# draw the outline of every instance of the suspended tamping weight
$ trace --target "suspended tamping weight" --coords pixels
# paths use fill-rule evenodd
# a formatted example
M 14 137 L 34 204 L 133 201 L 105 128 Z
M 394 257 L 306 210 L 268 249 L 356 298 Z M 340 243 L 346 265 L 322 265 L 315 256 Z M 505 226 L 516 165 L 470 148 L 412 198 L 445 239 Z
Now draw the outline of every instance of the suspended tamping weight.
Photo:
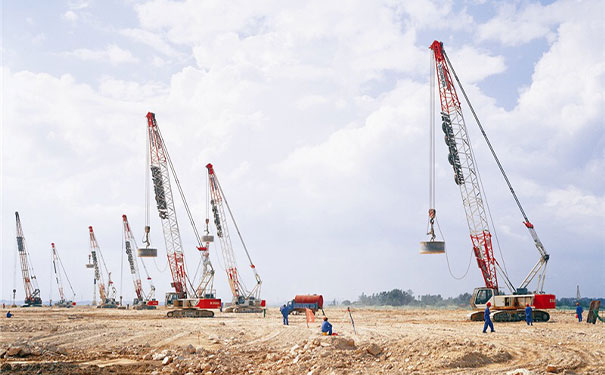
M 420 242 L 420 254 L 441 254 L 445 253 L 445 241 L 435 241 L 436 236 L 434 230 L 434 223 L 436 214 L 436 210 L 431 208 L 429 211 L 429 230 L 427 234 L 431 236 L 430 241 L 424 241 Z
M 205 235 L 202 236 L 201 239 L 202 242 L 213 242 L 214 240 L 214 236 L 209 234 L 210 233 L 209 230 L 208 226 L 209 224 L 209 220 L 210 219 L 206 218 L 206 226 Z M 216 225 L 220 227 L 220 223 L 217 223 L 218 219 L 217 218 L 214 222 L 218 224 Z M 215 210 L 215 208 L 213 205 L 213 210 Z
M 145 226 L 145 238 L 143 242 L 148 246 L 146 247 L 137 249 L 137 254 L 139 257 L 146 258 L 150 258 L 157 257 L 157 249 L 148 247 L 150 244 L 149 238 L 150 226 Z
M 87 269 L 88 268 L 94 268 L 94 264 L 91 261 L 91 255 L 89 255 L 89 262 L 85 265 Z

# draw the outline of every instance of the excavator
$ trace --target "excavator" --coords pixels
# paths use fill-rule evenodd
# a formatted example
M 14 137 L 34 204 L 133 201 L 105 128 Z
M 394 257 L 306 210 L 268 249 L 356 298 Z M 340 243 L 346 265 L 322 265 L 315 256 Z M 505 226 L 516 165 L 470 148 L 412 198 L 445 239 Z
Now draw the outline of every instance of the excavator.
M 445 242 L 436 240 L 434 225 L 436 221 L 436 212 L 434 200 L 435 185 L 435 112 L 434 106 L 435 76 L 437 80 L 437 89 L 439 93 L 441 122 L 445 143 L 449 152 L 448 161 L 454 172 L 453 180 L 459 187 L 464 207 L 472 244 L 472 249 L 485 283 L 484 287 L 474 289 L 470 305 L 476 311 L 469 316 L 472 321 L 483 321 L 483 311 L 488 303 L 492 303 L 492 319 L 497 322 L 521 321 L 525 319 L 524 307 L 528 304 L 533 307 L 533 319 L 537 322 L 546 322 L 551 317 L 546 310 L 555 308 L 555 295 L 545 293 L 543 289 L 549 256 L 537 234 L 533 224 L 529 220 L 507 176 L 447 55 L 441 42 L 435 40 L 431 45 L 431 65 L 435 67 L 435 74 L 431 74 L 431 119 L 430 123 L 431 137 L 430 203 L 428 228 L 429 241 L 421 242 L 421 254 L 440 254 L 445 252 Z M 494 256 L 491 232 L 488 219 L 489 209 L 485 200 L 485 195 L 464 119 L 460 101 L 454 85 L 455 79 L 521 213 L 524 225 L 527 229 L 539 254 L 539 259 L 519 286 L 515 287 L 502 267 Z M 498 275 L 502 276 L 509 293 L 502 292 L 498 283 Z M 530 291 L 529 286 L 536 279 L 535 289 Z

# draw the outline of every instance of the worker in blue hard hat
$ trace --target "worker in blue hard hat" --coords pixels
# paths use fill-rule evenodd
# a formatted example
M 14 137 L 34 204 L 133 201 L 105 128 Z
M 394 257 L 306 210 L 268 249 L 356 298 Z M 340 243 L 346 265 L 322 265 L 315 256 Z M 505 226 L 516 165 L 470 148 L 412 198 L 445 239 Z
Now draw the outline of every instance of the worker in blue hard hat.
M 494 329 L 493 322 L 492 324 L 490 313 L 490 309 L 491 303 L 489 302 L 487 302 L 485 311 L 484 312 L 484 319 L 485 323 L 484 324 L 483 333 L 486 333 L 486 331 L 489 325 L 491 332 L 495 332 Z
M 326 317 L 324 317 L 323 322 L 321 328 L 322 333 L 328 335 L 332 336 L 332 327 L 331 323 L 328 322 L 328 318 Z
M 283 324 L 285 325 L 289 325 L 288 319 L 289 311 L 289 310 L 285 304 L 280 308 L 280 312 L 282 313 L 283 319 Z
M 578 301 L 576 304 L 576 317 L 577 317 L 579 322 L 582 322 L 582 316 L 583 310 L 582 305 L 581 307 Z
M 527 325 L 533 325 L 532 309 L 530 305 L 528 304 L 527 303 L 525 310 L 525 317 Z

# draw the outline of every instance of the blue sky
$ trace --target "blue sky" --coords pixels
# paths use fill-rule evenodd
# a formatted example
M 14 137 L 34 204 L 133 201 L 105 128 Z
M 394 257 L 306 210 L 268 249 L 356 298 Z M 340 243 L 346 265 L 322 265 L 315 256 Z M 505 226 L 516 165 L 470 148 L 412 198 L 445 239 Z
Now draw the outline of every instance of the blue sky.
M 419 256 L 416 244 L 425 238 L 428 176 L 429 46 L 435 38 L 443 43 L 527 211 L 551 256 L 545 290 L 564 296 L 574 295 L 577 283 L 585 295 L 604 296 L 605 238 L 603 234 L 605 203 L 603 113 L 604 50 L 603 3 L 598 1 L 512 2 L 460 1 L 352 1 L 345 8 L 320 1 L 288 5 L 281 2 L 145 1 L 4 2 L 2 4 L 2 298 L 9 298 L 13 283 L 14 211 L 19 210 L 44 299 L 49 299 L 50 243 L 54 241 L 68 266 L 79 299 L 91 299 L 90 275 L 84 267 L 88 250 L 87 226 L 92 224 L 115 280 L 119 274 L 121 254 L 121 214 L 127 213 L 134 229 L 142 234 L 144 211 L 145 146 L 145 113 L 154 111 L 199 226 L 205 217 L 205 163 L 214 164 L 264 283 L 263 296 L 277 303 L 300 293 L 322 293 L 326 298 L 354 299 L 360 294 L 395 288 L 411 289 L 417 294 L 457 295 L 483 283 L 474 262 L 466 279 L 457 282 L 449 276 L 444 256 Z M 465 114 L 507 267 L 513 283 L 519 284 L 538 257 L 514 203 L 469 114 Z M 437 207 L 454 272 L 465 271 L 471 248 L 459 193 L 451 178 L 444 145 L 437 139 Z M 182 207 L 178 208 L 190 273 L 199 260 Z M 162 272 L 164 256 L 149 265 L 160 296 L 168 289 L 168 273 Z M 219 297 L 230 299 L 216 247 L 210 257 L 219 271 L 215 283 Z M 152 222 L 152 239 L 163 255 L 160 221 Z M 236 248 L 243 279 L 253 282 L 240 249 Z M 128 300 L 135 294 L 125 272 L 121 290 Z

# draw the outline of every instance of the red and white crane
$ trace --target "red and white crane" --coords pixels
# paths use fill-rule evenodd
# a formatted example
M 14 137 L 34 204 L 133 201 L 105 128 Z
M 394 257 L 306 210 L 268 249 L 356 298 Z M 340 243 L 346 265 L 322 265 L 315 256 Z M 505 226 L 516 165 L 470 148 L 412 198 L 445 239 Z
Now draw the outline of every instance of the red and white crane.
M 24 302 L 24 306 L 36 306 L 38 307 L 42 305 L 42 300 L 40 296 L 40 291 L 38 287 L 36 278 L 27 249 L 26 243 L 18 211 L 15 212 L 16 220 L 17 248 L 19 256 L 25 295 Z
M 55 246 L 55 243 L 51 243 L 52 254 L 53 260 L 53 268 L 58 289 L 59 293 L 59 301 L 55 303 L 55 306 L 69 308 L 75 306 L 75 292 L 64 268 Z M 72 292 L 72 296 L 73 296 L 71 300 L 67 300 L 65 296 L 61 273 L 61 270 L 65 275 L 65 277 Z
M 214 313 L 208 309 L 217 309 L 221 307 L 221 301 L 215 297 L 213 286 L 214 270 L 208 256 L 208 244 L 204 245 L 198 232 L 173 165 L 156 121 L 154 113 L 148 112 L 147 117 L 147 129 L 149 153 L 149 163 L 158 213 L 161 220 L 169 266 L 173 281 L 171 285 L 174 289 L 174 293 L 166 293 L 166 305 L 171 304 L 181 309 L 168 312 L 168 317 L 212 317 Z M 197 250 L 201 252 L 204 269 L 199 286 L 195 287 L 187 275 L 183 249 L 170 180 L 170 171 L 173 176 L 198 243 Z
M 555 309 L 555 295 L 543 293 L 546 266 L 549 258 L 532 224 L 528 219 L 496 154 L 450 62 L 441 42 L 434 41 L 430 47 L 432 51 L 431 56 L 435 67 L 440 101 L 442 129 L 445 135 L 445 142 L 449 151 L 448 160 L 454 170 L 454 181 L 459 187 L 465 211 L 474 254 L 485 283 L 485 288 L 475 288 L 471 305 L 477 309 L 483 309 L 488 302 L 492 303 L 494 309 L 499 311 L 493 314 L 496 321 L 516 321 L 524 319 L 524 307 L 528 303 L 534 307 L 534 320 L 539 321 L 547 321 L 550 314 L 539 309 Z M 529 231 L 540 256 L 538 261 L 518 288 L 516 289 L 494 256 L 491 233 L 486 208 L 485 196 L 464 119 L 460 101 L 451 76 L 455 78 L 473 115 L 520 210 L 524 220 L 524 224 Z M 502 279 L 512 294 L 505 294 L 499 290 L 498 274 L 503 275 Z M 435 234 L 431 224 L 436 214 L 433 206 L 429 212 L 431 229 L 428 234 Z M 537 277 L 536 290 L 528 292 L 528 285 Z M 474 313 L 473 319 L 483 320 L 481 313 Z M 431 109 L 432 117 L 436 111 Z M 433 150 L 431 150 L 432 157 L 434 162 Z M 434 127 L 434 119 L 430 122 Z M 434 80 L 432 75 L 431 80 L 433 84 Z
M 223 311 L 230 312 L 261 312 L 265 305 L 265 301 L 260 299 L 260 293 L 262 281 L 251 258 L 233 215 L 217 177 L 212 164 L 208 163 L 206 167 L 208 171 L 208 179 L 210 195 L 210 204 L 212 208 L 216 230 L 216 234 L 219 238 L 223 257 L 224 265 L 233 297 L 232 303 Z M 226 206 L 250 264 L 250 266 L 253 271 L 256 283 L 252 289 L 248 290 L 243 283 L 238 271 L 236 261 L 224 207 Z
M 95 280 L 98 287 L 100 301 L 99 308 L 117 308 L 118 304 L 115 299 L 116 293 L 116 289 L 112 280 L 111 279 L 111 272 L 109 272 L 94 233 L 92 226 L 89 226 L 90 248 L 90 253 L 94 270 Z M 104 273 L 107 272 L 108 280 L 107 284 L 105 284 L 105 278 Z
M 135 289 L 136 297 L 133 302 L 133 309 L 155 309 L 159 302 L 155 298 L 155 286 L 151 283 L 151 279 L 144 264 L 142 262 L 147 279 L 150 285 L 149 293 L 144 293 L 143 287 L 138 267 L 138 262 L 136 256 L 133 252 L 133 249 L 137 249 L 136 241 L 132 233 L 126 214 L 122 215 L 123 223 L 123 231 L 125 248 Z

